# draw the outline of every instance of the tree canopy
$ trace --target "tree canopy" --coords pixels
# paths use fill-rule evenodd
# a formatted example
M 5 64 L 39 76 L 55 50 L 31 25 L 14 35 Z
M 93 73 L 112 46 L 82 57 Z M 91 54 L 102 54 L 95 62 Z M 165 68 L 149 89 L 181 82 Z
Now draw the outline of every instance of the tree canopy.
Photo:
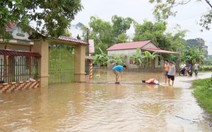
M 97 17 L 91 16 L 88 28 L 84 27 L 83 31 L 83 35 L 85 39 L 86 37 L 86 32 L 87 34 L 89 29 L 89 37 L 90 39 L 94 39 L 95 43 L 95 48 L 98 54 L 99 53 L 100 53 L 98 49 L 100 48 L 105 52 L 107 48 L 116 43 L 128 42 L 127 41 L 128 37 L 126 33 L 127 31 L 130 27 L 133 21 L 132 19 L 128 17 L 126 18 L 120 17 L 116 15 L 111 18 L 111 20 L 112 22 L 105 21 Z
M 158 46 L 159 46 L 158 39 L 158 38 L 162 38 L 164 34 L 164 33 L 166 30 L 166 24 L 162 22 L 153 23 L 153 22 L 145 20 L 142 24 L 136 23 L 135 26 L 135 35 L 133 39 L 135 41 L 148 40 L 146 39 L 151 40 L 153 41 L 151 42 L 153 42 Z
M 0 31 L 1 29 L 0 36 L 2 38 L 8 38 L 9 36 L 8 32 L 6 32 L 6 28 L 8 24 L 12 22 L 18 24 L 25 31 L 30 28 L 29 26 L 30 22 L 35 22 L 35 31 L 37 31 L 43 34 L 47 34 L 52 36 L 53 37 L 57 37 L 64 33 L 70 23 L 74 18 L 75 15 L 82 9 L 81 0 L 1 0 L 0 3 Z
M 149 0 L 150 3 L 156 3 L 155 9 L 154 9 L 153 13 L 155 14 L 156 18 L 158 21 L 165 20 L 171 16 L 176 16 L 177 12 L 174 9 L 175 7 L 185 5 L 192 1 L 193 0 Z M 205 2 L 207 4 L 210 9 L 209 8 L 208 12 L 201 17 L 200 22 L 199 24 L 206 29 L 209 30 L 211 26 L 212 22 L 212 3 L 208 0 L 198 0 L 196 1 Z
M 176 33 L 174 34 L 175 33 L 166 32 L 167 25 L 163 22 L 156 22 L 154 23 L 150 21 L 145 21 L 141 24 L 138 24 L 138 22 L 135 26 L 135 35 L 133 40 L 136 41 L 146 40 L 150 40 L 158 47 L 165 50 L 169 50 L 181 52 L 184 52 L 185 48 L 185 42 L 184 38 L 186 31 L 178 29 L 176 29 Z M 164 56 L 167 60 L 168 59 L 173 56 L 169 55 L 163 54 L 163 58 Z
M 113 37 L 114 37 L 116 42 L 114 43 L 117 43 L 116 39 L 120 38 L 120 37 L 123 38 L 123 36 L 127 36 L 125 35 L 127 30 L 130 29 L 131 25 L 133 21 L 134 20 L 129 17 L 126 18 L 120 17 L 116 15 L 112 17 L 112 25 Z M 120 39 L 117 41 L 121 42 L 121 41 Z M 125 41 L 124 39 L 123 43 Z M 119 36 L 120 35 L 122 36 Z

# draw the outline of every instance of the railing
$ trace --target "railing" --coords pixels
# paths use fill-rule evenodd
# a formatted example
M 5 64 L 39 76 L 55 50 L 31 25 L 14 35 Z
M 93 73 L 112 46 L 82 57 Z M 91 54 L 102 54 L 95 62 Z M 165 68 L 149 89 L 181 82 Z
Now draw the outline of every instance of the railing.
M 32 79 L 37 79 L 38 77 L 38 63 L 39 57 L 37 56 L 33 56 L 33 54 L 9 54 L 5 52 L 4 52 L 0 54 L 0 83 L 6 83 L 15 82 L 26 81 Z

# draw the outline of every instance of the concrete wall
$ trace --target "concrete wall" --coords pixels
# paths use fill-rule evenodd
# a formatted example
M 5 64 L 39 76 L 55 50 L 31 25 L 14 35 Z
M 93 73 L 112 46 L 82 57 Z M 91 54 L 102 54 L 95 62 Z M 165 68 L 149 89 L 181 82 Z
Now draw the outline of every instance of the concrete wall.
M 136 49 L 131 49 L 127 50 L 116 50 L 108 51 L 108 55 L 110 56 L 117 55 L 122 55 L 120 54 L 127 55 L 128 56 L 136 53 Z
M 144 49 L 158 49 L 154 44 L 150 43 L 148 44 L 141 48 Z

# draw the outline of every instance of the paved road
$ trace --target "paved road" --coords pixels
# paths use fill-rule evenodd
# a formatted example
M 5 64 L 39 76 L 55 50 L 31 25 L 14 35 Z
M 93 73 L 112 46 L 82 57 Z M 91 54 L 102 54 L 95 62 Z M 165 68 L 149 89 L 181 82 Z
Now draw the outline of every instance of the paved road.
M 206 78 L 208 78 L 212 77 L 212 72 L 202 72 L 198 74 L 198 76 L 193 75 L 192 77 L 184 76 L 176 76 L 174 87 L 189 88 L 191 87 L 191 82 L 194 80 Z

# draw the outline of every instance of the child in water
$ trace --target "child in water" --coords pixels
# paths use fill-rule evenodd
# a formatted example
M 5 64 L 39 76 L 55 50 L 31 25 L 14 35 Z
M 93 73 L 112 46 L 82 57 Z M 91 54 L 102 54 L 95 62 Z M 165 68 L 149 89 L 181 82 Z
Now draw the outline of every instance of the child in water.
M 146 80 L 142 80 L 142 83 L 151 84 L 159 85 L 159 81 L 153 78 L 150 78 L 152 79 L 148 79 L 146 82 Z

